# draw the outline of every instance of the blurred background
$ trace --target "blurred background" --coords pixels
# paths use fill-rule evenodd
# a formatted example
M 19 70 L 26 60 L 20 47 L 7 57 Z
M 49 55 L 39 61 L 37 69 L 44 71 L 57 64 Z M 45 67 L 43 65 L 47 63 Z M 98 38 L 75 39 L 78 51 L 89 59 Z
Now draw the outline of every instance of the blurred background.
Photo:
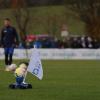
M 19 36 L 19 38 L 20 42 L 18 47 L 16 48 L 33 48 L 34 44 L 35 45 L 39 48 L 86 48 L 95 49 L 100 48 L 100 1 L 98 0 L 51 0 L 0 0 L 0 28 L 4 27 L 3 26 L 3 19 L 7 17 L 12 19 L 12 22 L 13 24 L 17 29 Z
M 44 77 L 42 81 L 37 80 L 34 76 L 28 73 L 26 81 L 33 85 L 33 90 L 17 90 L 13 91 L 8 89 L 8 85 L 13 82 L 15 82 L 15 77 L 10 73 L 5 71 L 5 54 L 4 50 L 1 45 L 0 50 L 0 100 L 38 100 L 100 100 L 100 43 L 100 0 L 0 0 L 0 32 L 4 26 L 4 18 L 11 18 L 12 24 L 16 29 L 18 33 L 19 41 L 21 41 L 17 45 L 13 57 L 14 61 L 12 62 L 18 65 L 22 61 L 29 62 L 29 60 L 32 55 L 34 44 L 38 49 L 41 58 L 44 72 Z M 0 34 L 1 36 L 1 31 Z

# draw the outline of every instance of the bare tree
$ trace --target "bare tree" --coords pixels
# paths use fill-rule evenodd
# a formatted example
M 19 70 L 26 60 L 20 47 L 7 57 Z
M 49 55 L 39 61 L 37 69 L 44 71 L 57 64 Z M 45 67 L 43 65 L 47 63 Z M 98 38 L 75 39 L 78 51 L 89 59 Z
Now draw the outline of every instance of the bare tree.
M 0 0 L 0 8 L 6 8 L 10 5 L 9 4 L 8 0 L 3 1 L 5 0 Z
M 26 2 L 26 0 L 12 0 L 13 16 L 14 16 L 18 27 L 20 32 L 21 40 L 25 40 L 27 32 L 27 28 L 29 23 L 30 17 L 30 12 Z
M 100 25 L 100 0 L 65 0 L 66 7 L 71 9 L 75 11 L 76 11 L 76 12 L 79 16 L 81 20 L 85 23 L 86 27 L 86 31 L 88 35 L 92 36 L 94 38 L 100 39 L 100 27 L 99 29 Z
M 57 24 L 58 19 L 56 15 L 52 15 L 54 16 L 48 16 L 47 19 L 46 23 L 47 21 L 46 30 L 49 35 L 57 36 L 55 35 L 57 35 L 56 32 L 57 34 L 58 22 Z

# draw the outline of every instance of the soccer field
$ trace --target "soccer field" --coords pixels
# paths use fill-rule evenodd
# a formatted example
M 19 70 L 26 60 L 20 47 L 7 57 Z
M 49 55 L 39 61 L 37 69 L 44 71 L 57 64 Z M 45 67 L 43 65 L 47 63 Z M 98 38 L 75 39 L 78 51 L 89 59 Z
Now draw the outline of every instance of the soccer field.
M 93 60 L 91 61 L 74 60 L 58 61 L 44 60 L 46 61 L 42 61 L 43 65 L 44 73 L 44 77 L 42 81 L 39 80 L 35 77 L 29 73 L 28 73 L 26 81 L 32 84 L 33 88 L 34 89 L 26 90 L 12 90 L 8 88 L 8 85 L 11 83 L 15 82 L 14 77 L 12 73 L 3 71 L 1 69 L 0 74 L 0 100 L 100 100 L 100 61 Z M 3 69 L 4 69 L 4 62 L 2 61 L 0 61 L 0 68 Z M 21 61 L 16 61 L 14 62 L 18 63 Z

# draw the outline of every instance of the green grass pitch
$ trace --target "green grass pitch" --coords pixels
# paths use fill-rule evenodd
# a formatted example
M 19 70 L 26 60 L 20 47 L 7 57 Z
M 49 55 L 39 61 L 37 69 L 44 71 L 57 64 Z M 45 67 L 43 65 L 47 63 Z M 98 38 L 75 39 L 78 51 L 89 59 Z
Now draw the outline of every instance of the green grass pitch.
M 8 85 L 11 83 L 15 82 L 15 80 L 13 74 L 13 73 L 2 71 L 0 71 L 0 100 L 100 100 L 100 62 L 99 60 L 95 60 L 89 61 L 91 60 L 86 61 L 80 60 L 68 60 L 62 61 L 58 60 L 53 61 L 49 60 L 42 61 L 43 65 L 44 73 L 44 77 L 42 81 L 39 80 L 35 77 L 29 73 L 28 73 L 26 81 L 32 84 L 33 88 L 34 89 L 28 90 L 12 90 L 8 88 Z M 0 69 L 4 69 L 4 61 L 0 61 Z M 21 61 L 16 61 L 14 62 L 18 63 Z

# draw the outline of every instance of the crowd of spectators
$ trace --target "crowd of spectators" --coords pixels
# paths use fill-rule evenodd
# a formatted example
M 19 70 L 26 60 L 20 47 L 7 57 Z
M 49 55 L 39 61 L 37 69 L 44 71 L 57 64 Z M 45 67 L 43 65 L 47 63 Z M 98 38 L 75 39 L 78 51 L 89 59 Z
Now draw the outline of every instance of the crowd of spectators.
M 71 46 L 70 44 L 71 48 L 84 48 L 95 49 L 100 48 L 100 42 L 99 41 L 88 36 L 83 36 L 81 37 L 72 37 L 70 40 Z
M 20 43 L 18 48 L 33 48 L 34 46 L 34 45 L 38 48 L 57 48 L 61 49 L 66 48 L 74 48 L 72 49 L 79 48 L 84 48 L 95 49 L 100 48 L 100 42 L 95 39 L 92 38 L 88 36 L 70 36 L 72 37 L 59 39 L 52 37 L 47 37 L 41 38 L 37 38 L 33 41 L 29 42 L 29 41 L 21 43 Z

